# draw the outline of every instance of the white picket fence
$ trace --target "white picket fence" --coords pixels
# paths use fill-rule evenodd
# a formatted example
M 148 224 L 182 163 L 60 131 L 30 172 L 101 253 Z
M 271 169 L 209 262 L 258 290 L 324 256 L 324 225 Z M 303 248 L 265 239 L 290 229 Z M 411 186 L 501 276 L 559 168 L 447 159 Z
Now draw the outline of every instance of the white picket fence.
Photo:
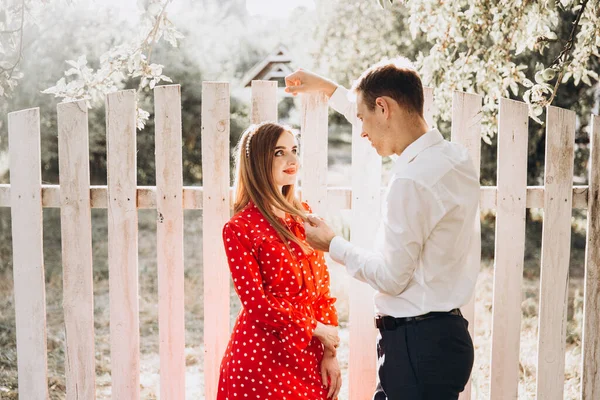
M 229 337 L 229 273 L 221 240 L 221 230 L 231 213 L 229 150 L 230 93 L 227 82 L 203 82 L 202 145 L 203 187 L 182 187 L 182 142 L 180 86 L 175 85 L 155 87 L 156 187 L 139 187 L 136 181 L 135 91 L 123 91 L 106 96 L 108 186 L 89 186 L 88 111 L 83 101 L 58 104 L 60 185 L 41 185 L 39 109 L 35 108 L 9 114 L 10 185 L 0 185 L 0 207 L 11 207 L 19 387 L 20 399 L 35 400 L 48 398 L 44 269 L 42 246 L 42 208 L 61 207 L 67 399 L 95 399 L 95 366 L 91 229 L 91 208 L 108 208 L 112 397 L 117 400 L 140 399 L 140 355 L 138 287 L 137 209 L 157 209 L 157 233 L 161 398 L 179 400 L 185 398 L 183 222 L 183 209 L 203 209 L 204 267 L 204 357 L 205 399 L 215 399 L 219 364 Z M 517 398 L 518 388 L 521 289 L 525 238 L 525 208 L 544 208 L 537 376 L 537 399 L 563 399 L 566 308 L 572 208 L 588 209 L 581 399 L 600 399 L 600 310 L 600 117 L 593 116 L 589 186 L 573 186 L 575 113 L 554 107 L 548 107 L 545 182 L 543 187 L 526 187 L 528 117 L 526 104 L 504 99 L 500 101 L 497 187 L 481 187 L 481 209 L 497 209 L 491 369 L 491 399 Z M 377 227 L 381 189 L 381 160 L 355 128 L 352 146 L 352 187 L 327 187 L 327 102 L 317 95 L 305 97 L 302 102 L 303 196 L 320 213 L 326 208 L 352 209 L 351 241 L 369 247 Z M 350 325 L 349 400 L 370 399 L 376 382 L 375 331 L 372 322 L 372 289 L 356 280 L 350 286 Z M 478 166 L 480 161 L 480 126 L 481 96 L 456 92 L 453 99 L 452 140 L 465 144 Z M 277 119 L 277 83 L 257 80 L 252 85 L 252 122 Z M 432 90 L 426 90 L 426 119 L 432 121 Z M 480 246 L 477 242 L 470 251 L 470 263 L 480 263 Z M 475 307 L 471 303 L 464 310 L 473 333 Z M 471 399 L 470 384 L 461 399 Z

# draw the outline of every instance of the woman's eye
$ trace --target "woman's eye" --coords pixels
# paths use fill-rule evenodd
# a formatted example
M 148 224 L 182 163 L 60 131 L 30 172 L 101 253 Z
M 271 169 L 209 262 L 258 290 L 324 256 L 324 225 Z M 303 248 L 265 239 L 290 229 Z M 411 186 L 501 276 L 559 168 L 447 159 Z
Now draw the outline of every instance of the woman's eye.
M 298 150 L 297 149 L 293 149 L 292 152 L 293 154 L 297 154 L 298 152 Z
M 277 152 L 276 150 L 275 156 L 279 156 L 283 155 L 283 151 L 282 150 L 278 150 Z

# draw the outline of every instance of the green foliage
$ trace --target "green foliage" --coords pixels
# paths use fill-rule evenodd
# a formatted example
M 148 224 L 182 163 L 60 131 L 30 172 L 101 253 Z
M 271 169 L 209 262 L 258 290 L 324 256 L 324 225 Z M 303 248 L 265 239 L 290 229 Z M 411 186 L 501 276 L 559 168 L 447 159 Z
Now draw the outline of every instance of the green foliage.
M 551 0 L 534 1 L 528 0 L 513 0 L 502 2 L 491 0 L 462 0 L 441 2 L 432 1 L 404 1 L 402 5 L 394 5 L 407 16 L 412 38 L 423 36 L 432 46 L 428 51 L 420 53 L 416 61 L 425 83 L 436 89 L 435 99 L 443 120 L 449 120 L 452 90 L 470 91 L 486 95 L 484 102 L 484 139 L 489 142 L 494 133 L 493 128 L 496 124 L 497 104 L 500 97 L 520 97 L 530 105 L 530 116 L 541 124 L 544 107 L 552 103 L 559 89 L 559 85 L 572 81 L 576 87 L 581 83 L 591 86 L 598 78 L 597 68 L 600 55 L 600 5 L 597 1 Z M 535 66 L 529 65 L 527 57 L 537 59 Z M 568 24 L 570 29 L 565 32 L 563 24 Z
M 382 1 L 383 7 L 373 0 L 332 1 L 316 35 L 321 50 L 319 56 L 321 69 L 336 81 L 347 86 L 366 68 L 381 59 L 401 55 L 414 60 L 426 86 L 434 87 L 435 93 L 436 124 L 443 133 L 449 134 L 452 92 L 456 90 L 484 95 L 484 112 L 482 116 L 483 138 L 489 145 L 482 149 L 482 184 L 495 185 L 497 113 L 499 98 L 521 99 L 530 103 L 531 118 L 539 122 L 544 120 L 543 101 L 549 102 L 559 77 L 561 68 L 565 71 L 552 100 L 553 105 L 573 110 L 578 115 L 575 175 L 583 177 L 586 171 L 589 116 L 597 102 L 595 71 L 600 71 L 600 60 L 598 56 L 600 7 L 597 2 L 587 2 L 577 25 L 578 8 L 571 0 L 556 4 L 549 1 L 536 2 L 527 0 L 500 2 L 491 0 L 423 1 Z M 544 127 L 538 123 L 529 123 L 529 146 L 528 185 L 540 185 L 544 164 Z M 564 51 L 572 32 L 575 32 L 570 51 Z
M 18 84 L 18 80 L 22 78 L 23 74 L 19 70 L 19 66 L 22 57 L 23 41 L 23 35 L 26 24 L 26 15 L 35 14 L 37 10 L 32 10 L 30 2 L 25 0 L 19 1 L 13 1 L 7 0 L 6 4 L 0 8 L 0 98 L 5 97 L 9 97 Z
M 151 22 L 143 23 L 148 6 L 138 8 L 139 15 L 83 1 L 56 2 L 43 4 L 44 14 L 34 22 L 25 26 L 22 58 L 18 68 L 25 77 L 6 101 L 0 101 L 0 180 L 6 183 L 8 169 L 6 120 L 9 112 L 40 106 L 42 177 L 43 183 L 58 183 L 58 175 L 56 102 L 42 90 L 56 85 L 57 80 L 67 72 L 64 82 L 74 96 L 63 99 L 87 98 L 91 107 L 88 111 L 91 184 L 106 184 L 106 143 L 104 93 L 112 90 L 138 89 L 138 107 L 149 112 L 144 127 L 137 132 L 138 185 L 154 185 L 154 134 L 152 81 L 142 84 L 143 76 L 135 76 L 127 68 L 121 73 L 115 72 L 109 80 L 103 72 L 114 54 L 120 58 L 124 47 L 132 49 L 138 38 L 146 35 Z M 203 0 L 202 4 L 189 0 L 180 0 L 169 5 L 175 10 L 169 14 L 185 37 L 178 40 L 176 48 L 163 37 L 153 45 L 151 58 L 164 65 L 162 74 L 182 86 L 183 176 L 185 185 L 200 185 L 202 181 L 201 154 L 201 133 L 202 81 L 223 80 L 231 82 L 231 145 L 235 145 L 241 133 L 249 124 L 247 92 L 237 87 L 236 82 L 253 65 L 265 56 L 279 41 L 272 32 L 278 28 L 273 24 L 265 26 L 259 18 L 252 19 L 235 7 L 239 0 Z M 153 64 L 147 51 L 145 61 L 141 63 L 112 59 L 115 65 L 131 65 L 138 71 Z M 64 62 L 75 59 L 71 64 Z
M 327 5 L 328 9 L 324 11 L 316 34 L 319 44 L 318 59 L 321 69 L 328 71 L 332 79 L 345 86 L 349 86 L 367 67 L 385 57 L 391 58 L 401 54 L 409 58 L 414 59 L 422 49 L 430 47 L 423 38 L 412 39 L 408 34 L 408 22 L 405 11 L 400 7 L 391 7 L 385 11 L 380 10 L 376 4 L 370 1 L 355 0 L 347 1 L 337 0 Z
M 162 40 L 167 42 L 174 47 L 178 47 L 178 42 L 183 36 L 167 17 L 167 8 L 172 0 L 150 0 L 137 2 L 141 12 L 139 26 L 133 38 L 110 49 L 99 58 L 99 67 L 95 70 L 88 65 L 86 53 L 73 60 L 66 60 L 70 67 L 65 73 L 65 77 L 61 78 L 55 85 L 43 91 L 43 93 L 52 94 L 67 101 L 86 100 L 90 109 L 93 103 L 103 102 L 106 94 L 119 90 L 127 79 L 140 78 L 137 87 L 138 96 L 147 86 L 151 89 L 161 81 L 172 82 L 171 78 L 163 74 L 163 65 L 150 62 L 154 45 Z M 137 128 L 142 130 L 150 113 L 137 105 Z

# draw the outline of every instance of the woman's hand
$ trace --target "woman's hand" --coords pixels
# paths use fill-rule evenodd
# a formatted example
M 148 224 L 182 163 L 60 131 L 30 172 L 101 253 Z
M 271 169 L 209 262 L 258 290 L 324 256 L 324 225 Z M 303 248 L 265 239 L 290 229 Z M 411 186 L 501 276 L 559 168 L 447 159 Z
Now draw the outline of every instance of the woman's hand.
M 329 388 L 327 398 L 330 399 L 336 399 L 340 391 L 342 382 L 340 368 L 336 356 L 332 353 L 326 350 L 324 354 L 323 358 L 321 362 L 321 374 L 323 386 Z
M 337 346 L 338 348 L 340 341 L 338 333 L 337 327 L 329 325 L 326 325 L 318 321 L 315 329 L 313 334 L 321 341 L 325 348 L 326 353 L 328 350 L 335 358 Z

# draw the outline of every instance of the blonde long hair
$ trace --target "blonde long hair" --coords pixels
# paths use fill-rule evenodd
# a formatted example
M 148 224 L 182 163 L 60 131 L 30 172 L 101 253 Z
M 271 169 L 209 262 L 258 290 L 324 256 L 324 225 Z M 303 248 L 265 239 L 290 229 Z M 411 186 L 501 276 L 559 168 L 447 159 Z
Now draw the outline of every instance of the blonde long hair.
M 290 241 L 298 244 L 305 253 L 310 253 L 311 249 L 294 235 L 287 228 L 273 212 L 274 207 L 296 218 L 300 218 L 303 221 L 307 221 L 306 212 L 301 202 L 295 195 L 295 185 L 284 186 L 282 192 L 278 190 L 273 178 L 273 170 L 272 166 L 275 148 L 280 136 L 286 132 L 292 134 L 290 129 L 277 123 L 268 122 L 250 126 L 243 134 L 236 148 L 236 171 L 234 213 L 240 212 L 251 200 L 282 239 L 287 247 Z

